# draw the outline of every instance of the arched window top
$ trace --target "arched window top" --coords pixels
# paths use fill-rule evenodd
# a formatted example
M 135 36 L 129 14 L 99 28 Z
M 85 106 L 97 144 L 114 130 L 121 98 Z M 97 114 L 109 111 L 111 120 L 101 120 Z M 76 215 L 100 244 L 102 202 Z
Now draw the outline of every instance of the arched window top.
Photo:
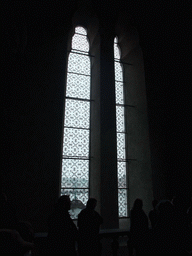
M 120 58 L 120 50 L 118 44 L 118 39 L 119 38 L 115 37 L 114 42 L 114 58 L 119 60 Z
M 87 38 L 87 34 L 86 30 L 82 27 L 76 27 L 75 29 L 75 33 L 72 39 L 72 50 L 79 51 L 88 52 L 89 50 L 89 44 Z
M 83 27 L 79 26 L 75 28 L 75 33 L 82 34 L 83 35 L 87 35 L 87 33 L 85 29 Z

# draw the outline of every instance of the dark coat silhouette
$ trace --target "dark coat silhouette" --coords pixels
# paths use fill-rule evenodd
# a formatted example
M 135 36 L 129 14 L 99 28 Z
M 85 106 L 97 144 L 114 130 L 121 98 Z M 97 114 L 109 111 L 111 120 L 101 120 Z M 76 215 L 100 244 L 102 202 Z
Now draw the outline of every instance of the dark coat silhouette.
M 152 202 L 153 208 L 149 213 L 149 215 L 148 216 L 151 223 L 152 228 L 154 228 L 156 224 L 157 220 L 157 211 L 156 206 L 158 203 L 158 201 L 157 200 L 153 200 Z
M 49 254 L 58 255 L 74 256 L 76 255 L 75 242 L 77 239 L 77 229 L 75 225 L 70 217 L 68 211 L 70 208 L 70 202 L 67 202 L 68 206 L 66 206 L 66 202 L 65 201 L 67 197 L 63 195 L 60 199 L 53 214 L 50 217 L 48 221 L 49 230 L 48 233 L 48 252 Z
M 136 199 L 134 203 L 133 207 L 130 213 L 130 228 L 131 238 L 130 253 L 131 255 L 132 251 L 131 246 L 135 248 L 137 251 L 137 253 L 141 252 L 143 250 L 146 243 L 146 237 L 148 234 L 148 218 L 142 208 L 143 204 L 141 199 Z
M 103 220 L 102 218 L 94 209 L 96 205 L 96 200 L 95 202 L 95 206 L 92 207 L 92 206 L 88 204 L 92 201 L 88 201 L 88 202 L 86 209 L 83 209 L 78 216 L 79 237 L 78 244 L 78 250 L 80 255 L 96 255 L 98 256 L 100 253 L 99 232 L 100 225 L 102 224 Z
M 144 211 L 143 212 L 142 205 L 142 201 L 140 199 L 136 199 L 133 207 L 130 213 L 130 219 L 131 223 L 130 227 L 130 231 L 132 234 L 136 234 L 136 235 L 141 233 L 142 234 L 148 231 L 148 218 Z

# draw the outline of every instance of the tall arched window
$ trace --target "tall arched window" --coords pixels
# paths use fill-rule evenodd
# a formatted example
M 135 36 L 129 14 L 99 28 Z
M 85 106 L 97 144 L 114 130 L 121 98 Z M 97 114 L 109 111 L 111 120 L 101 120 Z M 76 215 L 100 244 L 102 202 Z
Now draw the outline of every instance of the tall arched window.
M 67 76 L 66 94 L 65 105 L 64 128 L 63 148 L 62 165 L 61 191 L 61 195 L 65 194 L 70 195 L 72 202 L 71 212 L 72 218 L 76 219 L 79 212 L 86 203 L 88 199 L 89 191 L 89 164 L 90 118 L 90 68 L 89 45 L 87 38 L 87 31 L 82 27 L 76 27 L 74 36 L 72 38 L 71 53 L 70 51 L 68 59 Z
M 117 162 L 118 184 L 118 201 L 119 217 L 127 217 L 127 194 L 128 190 L 127 185 L 127 172 L 126 151 L 125 138 L 126 134 L 125 121 L 125 110 L 124 95 L 124 91 L 123 72 L 122 65 L 120 62 L 120 52 L 119 48 L 117 44 L 117 36 L 114 40 L 114 54 L 115 76 L 115 81 L 116 103 L 116 120 L 117 142 Z

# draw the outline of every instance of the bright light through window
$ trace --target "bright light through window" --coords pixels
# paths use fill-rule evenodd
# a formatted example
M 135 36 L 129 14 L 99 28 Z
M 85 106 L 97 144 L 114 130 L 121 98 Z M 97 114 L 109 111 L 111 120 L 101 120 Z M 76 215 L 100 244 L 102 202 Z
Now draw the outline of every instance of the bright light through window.
M 123 78 L 123 73 L 122 66 L 120 62 L 120 52 L 117 43 L 117 38 L 115 38 L 114 43 L 114 55 L 115 59 L 114 63 L 115 67 L 115 80 L 116 102 L 116 119 L 117 141 L 117 161 L 118 183 L 118 201 L 119 217 L 127 217 L 127 186 L 126 167 L 127 163 L 126 160 L 125 139 L 125 117 L 124 96 L 124 90 L 123 85 L 124 87 Z
M 89 189 L 89 148 L 90 126 L 90 58 L 88 54 L 89 48 L 89 44 L 87 40 L 87 33 L 85 29 L 81 27 L 75 27 L 75 33 L 72 39 L 72 49 L 69 55 L 68 61 L 67 80 L 65 107 L 64 127 L 63 150 L 62 168 L 61 189 L 61 195 L 68 194 L 72 201 L 70 213 L 73 219 L 77 219 L 79 213 L 85 206 L 88 199 Z

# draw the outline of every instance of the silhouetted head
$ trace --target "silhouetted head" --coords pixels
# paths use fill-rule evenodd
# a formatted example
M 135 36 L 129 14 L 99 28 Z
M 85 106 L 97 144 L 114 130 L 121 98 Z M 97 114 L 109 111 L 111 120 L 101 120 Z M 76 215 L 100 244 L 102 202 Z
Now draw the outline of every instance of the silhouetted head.
M 155 200 L 152 201 L 153 208 L 155 208 L 157 206 L 158 202 L 159 201 L 155 199 Z
M 70 207 L 71 203 L 69 195 L 62 195 L 58 200 L 57 207 L 63 210 L 68 210 L 66 211 L 70 210 Z
M 137 198 L 134 202 L 133 207 L 134 210 L 141 210 L 143 206 L 143 201 L 141 199 Z
M 89 200 L 87 202 L 86 208 L 93 210 L 94 210 L 97 204 L 97 200 L 94 198 L 89 198 Z

